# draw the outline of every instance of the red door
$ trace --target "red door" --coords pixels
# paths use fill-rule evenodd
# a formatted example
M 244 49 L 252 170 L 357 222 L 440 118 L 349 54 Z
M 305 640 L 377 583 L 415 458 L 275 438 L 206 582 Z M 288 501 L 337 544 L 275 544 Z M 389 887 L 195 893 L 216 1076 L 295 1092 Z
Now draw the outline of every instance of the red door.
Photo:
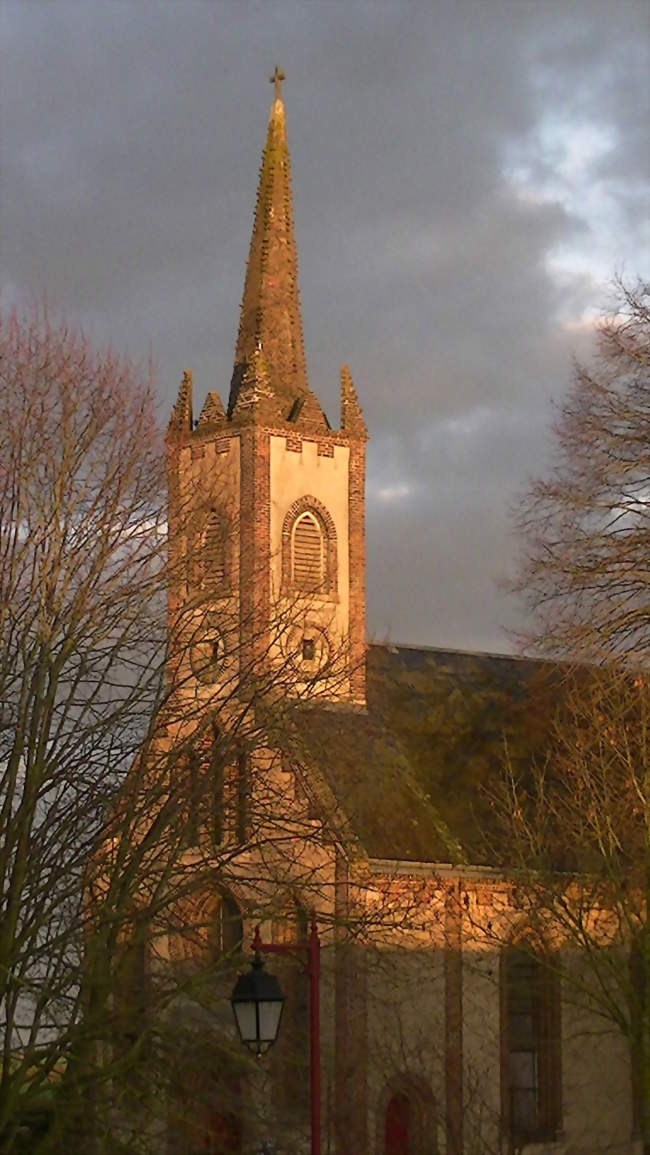
M 211 1116 L 208 1142 L 205 1149 L 207 1155 L 240 1155 L 241 1149 L 241 1128 L 237 1118 L 229 1114 L 221 1114 L 216 1112 Z
M 408 1097 L 402 1094 L 397 1094 L 390 1099 L 386 1112 L 385 1137 L 385 1155 L 409 1155 L 409 1123 L 410 1107 Z

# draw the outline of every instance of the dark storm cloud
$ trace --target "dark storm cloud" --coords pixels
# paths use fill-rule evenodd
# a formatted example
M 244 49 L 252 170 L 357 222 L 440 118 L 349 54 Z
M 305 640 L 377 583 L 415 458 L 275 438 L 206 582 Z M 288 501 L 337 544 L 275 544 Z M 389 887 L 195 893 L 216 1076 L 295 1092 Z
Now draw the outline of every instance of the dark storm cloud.
M 142 357 L 155 353 L 162 404 L 168 408 L 184 366 L 193 367 L 199 392 L 214 386 L 227 393 L 270 89 L 266 80 L 276 61 L 284 67 L 306 337 L 312 384 L 336 421 L 338 364 L 349 361 L 373 435 L 369 461 L 369 601 L 371 630 L 398 640 L 503 648 L 499 625 L 513 621 L 514 609 L 495 586 L 513 554 L 508 508 L 547 450 L 551 394 L 560 395 L 568 378 L 571 349 L 586 350 L 580 317 L 601 304 L 603 271 L 642 272 L 642 219 L 647 202 L 648 29 L 646 3 L 418 2 L 204 3 L 20 3 L 4 2 L 0 16 L 3 31 L 0 214 L 3 297 L 46 292 L 52 306 L 84 324 L 91 336 Z

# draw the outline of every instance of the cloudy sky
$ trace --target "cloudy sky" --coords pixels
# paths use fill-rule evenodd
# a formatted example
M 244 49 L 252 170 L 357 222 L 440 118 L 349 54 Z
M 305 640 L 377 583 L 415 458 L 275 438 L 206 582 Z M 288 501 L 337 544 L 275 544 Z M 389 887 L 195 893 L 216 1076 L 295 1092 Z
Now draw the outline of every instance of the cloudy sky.
M 162 416 L 166 416 L 184 367 L 192 367 L 200 403 L 207 388 L 228 392 L 259 165 L 271 95 L 268 78 L 277 62 L 284 70 L 306 343 L 311 383 L 336 425 L 339 365 L 349 362 L 371 431 L 368 486 L 368 588 L 370 632 L 377 639 L 504 651 L 517 609 L 498 588 L 515 555 L 510 512 L 530 477 L 548 461 L 553 397 L 561 399 L 569 378 L 572 352 L 585 357 L 612 272 L 648 275 L 650 8 L 646 0 L 395 0 L 182 0 L 159 2 L 0 0 L 0 280 L 4 304 L 46 291 L 51 307 L 83 325 L 92 338 L 156 363 Z

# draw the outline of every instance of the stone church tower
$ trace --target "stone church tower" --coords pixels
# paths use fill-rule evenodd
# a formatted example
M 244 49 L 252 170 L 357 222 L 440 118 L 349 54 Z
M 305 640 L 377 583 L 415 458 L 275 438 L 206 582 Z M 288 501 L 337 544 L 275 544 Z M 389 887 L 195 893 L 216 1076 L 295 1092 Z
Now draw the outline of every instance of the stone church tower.
M 172 560 L 183 561 L 170 596 L 170 616 L 196 602 L 187 684 L 208 701 L 226 676 L 237 676 L 228 659 L 250 669 L 265 656 L 291 670 L 295 686 L 314 685 L 322 671 L 324 695 L 358 706 L 365 705 L 365 424 L 348 368 L 341 370 L 341 428 L 333 430 L 309 385 L 303 340 L 285 110 L 281 95 L 282 74 L 276 69 L 275 88 L 261 170 L 230 391 L 226 410 L 216 392 L 209 392 L 198 420 L 194 420 L 191 373 L 185 373 L 168 431 L 170 490 L 170 537 Z
M 168 431 L 171 693 L 155 737 L 178 800 L 181 879 L 200 878 L 157 930 L 150 971 L 206 976 L 216 1000 L 206 1023 L 211 1047 L 183 1049 L 169 1097 L 167 1152 L 256 1151 L 267 1134 L 278 1134 L 282 1151 L 307 1151 L 307 1104 L 300 1094 L 308 1053 L 305 991 L 295 970 L 282 978 L 288 995 L 282 1036 L 269 1059 L 269 1095 L 255 1117 L 255 1084 L 217 1043 L 231 1032 L 229 966 L 259 921 L 266 944 L 304 942 L 309 910 L 314 908 L 323 944 L 321 1105 L 328 1150 L 344 1155 L 463 1155 L 476 1152 L 632 1152 L 633 1100 L 623 1041 L 566 999 L 546 942 L 529 934 L 509 872 L 486 863 L 485 836 L 494 837 L 493 801 L 504 736 L 523 767 L 545 747 L 539 733 L 541 668 L 511 657 L 392 645 L 366 645 L 364 492 L 367 431 L 349 372 L 341 370 L 341 428 L 332 429 L 308 381 L 302 332 L 285 113 L 276 69 L 228 404 L 212 391 L 194 420 L 191 373 L 185 373 Z M 177 1022 L 186 1021 L 188 1002 L 181 987 Z M 281 731 L 266 725 L 277 701 Z

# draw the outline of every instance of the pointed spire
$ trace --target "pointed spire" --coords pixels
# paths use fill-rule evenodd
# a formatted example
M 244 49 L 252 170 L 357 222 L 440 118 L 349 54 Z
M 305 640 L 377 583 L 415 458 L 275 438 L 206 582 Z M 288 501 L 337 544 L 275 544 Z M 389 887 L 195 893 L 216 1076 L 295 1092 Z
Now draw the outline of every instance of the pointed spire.
M 348 366 L 344 364 L 341 369 L 341 430 L 355 438 L 367 440 L 368 436 L 367 428 Z
M 274 93 L 260 175 L 253 230 L 246 273 L 234 367 L 228 409 L 229 417 L 252 413 L 251 404 L 255 407 L 256 418 L 273 422 L 286 420 L 297 400 L 309 397 L 313 428 L 327 430 L 326 420 L 318 402 L 309 389 L 304 349 L 298 283 L 298 260 L 294 231 L 290 158 L 287 140 L 285 110 L 281 95 L 281 84 L 284 76 L 277 67 L 272 78 Z
M 225 420 L 225 412 L 223 404 L 218 393 L 210 390 L 207 394 L 205 402 L 199 418 L 199 427 L 209 424 L 215 424 Z
M 169 431 L 186 432 L 191 432 L 193 427 L 193 400 L 192 396 L 193 388 L 192 371 L 184 370 L 177 400 L 173 408 L 169 424 Z
M 244 364 L 238 386 L 236 402 L 234 411 L 237 417 L 248 421 L 267 418 L 272 421 L 282 418 L 278 413 L 273 391 L 270 384 L 268 363 L 260 342 L 252 351 L 250 356 Z

